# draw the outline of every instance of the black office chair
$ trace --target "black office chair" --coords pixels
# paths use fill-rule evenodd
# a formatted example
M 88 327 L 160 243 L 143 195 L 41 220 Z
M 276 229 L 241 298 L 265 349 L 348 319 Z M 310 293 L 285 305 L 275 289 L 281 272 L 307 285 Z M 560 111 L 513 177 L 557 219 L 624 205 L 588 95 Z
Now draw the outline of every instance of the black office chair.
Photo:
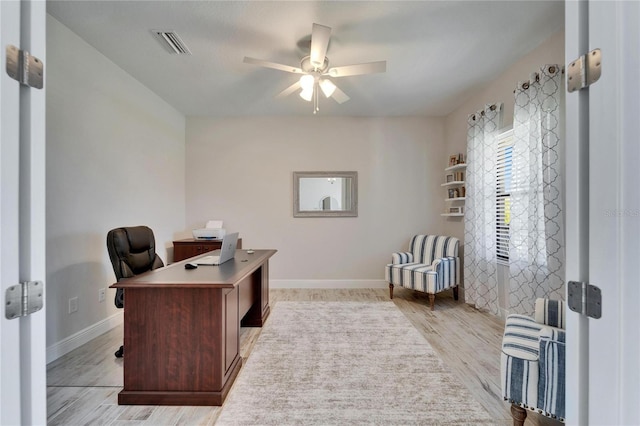
M 124 227 L 113 229 L 107 233 L 107 246 L 111 262 L 118 282 L 125 278 L 129 278 L 147 271 L 156 269 L 164 266 L 163 262 L 159 256 L 155 253 L 155 240 L 153 232 L 149 227 L 143 226 L 137 226 L 135 227 Z M 124 308 L 124 290 L 118 287 L 114 302 L 117 308 Z M 114 355 L 119 358 L 123 356 L 124 348 L 122 345 Z

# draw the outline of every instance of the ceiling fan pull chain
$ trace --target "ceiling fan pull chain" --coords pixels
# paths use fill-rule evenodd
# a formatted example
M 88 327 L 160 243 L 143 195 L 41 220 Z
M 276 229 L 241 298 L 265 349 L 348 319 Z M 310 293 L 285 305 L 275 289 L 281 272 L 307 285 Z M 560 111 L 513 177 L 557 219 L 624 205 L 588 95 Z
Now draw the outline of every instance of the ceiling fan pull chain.
M 318 110 L 319 112 L 318 101 L 318 89 L 317 82 L 314 86 L 314 94 L 313 92 L 314 98 L 314 109 L 313 113 L 316 114 Z

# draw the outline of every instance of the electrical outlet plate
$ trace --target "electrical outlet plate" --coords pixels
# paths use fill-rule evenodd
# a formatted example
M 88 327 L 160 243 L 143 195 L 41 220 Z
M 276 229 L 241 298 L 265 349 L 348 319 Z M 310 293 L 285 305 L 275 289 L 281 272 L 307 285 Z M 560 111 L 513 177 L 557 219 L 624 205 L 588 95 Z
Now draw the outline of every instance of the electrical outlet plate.
M 78 297 L 73 297 L 68 300 L 68 310 L 69 314 L 76 312 L 77 312 L 78 308 Z
M 98 301 L 100 302 L 104 302 L 106 297 L 106 289 L 104 288 L 100 288 L 99 290 L 98 297 Z

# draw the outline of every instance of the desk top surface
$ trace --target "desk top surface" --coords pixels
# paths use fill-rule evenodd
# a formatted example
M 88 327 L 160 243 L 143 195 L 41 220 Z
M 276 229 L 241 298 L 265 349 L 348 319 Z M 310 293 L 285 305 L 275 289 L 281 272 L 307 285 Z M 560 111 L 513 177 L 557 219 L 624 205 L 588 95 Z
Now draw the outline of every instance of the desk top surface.
M 123 280 L 110 286 L 110 288 L 141 288 L 158 287 L 207 288 L 213 287 L 230 288 L 238 284 L 241 280 L 267 262 L 269 258 L 275 254 L 276 250 L 271 249 L 265 250 L 255 250 L 253 254 L 248 254 L 246 250 L 238 249 L 234 258 L 218 266 L 212 265 L 200 265 L 195 269 L 185 269 L 185 264 L 201 257 L 219 254 L 219 250 L 205 253 L 200 256 L 179 262 Z

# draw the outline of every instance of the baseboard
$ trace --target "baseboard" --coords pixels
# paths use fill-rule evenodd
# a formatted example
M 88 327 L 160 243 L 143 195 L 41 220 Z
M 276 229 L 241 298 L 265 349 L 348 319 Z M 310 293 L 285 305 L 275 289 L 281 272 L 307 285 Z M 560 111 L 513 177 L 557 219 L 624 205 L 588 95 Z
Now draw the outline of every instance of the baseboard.
M 363 279 L 347 280 L 317 280 L 295 279 L 269 279 L 269 287 L 273 289 L 289 289 L 293 288 L 306 289 L 333 289 L 366 288 L 388 288 L 388 283 L 383 280 Z
M 123 323 L 123 312 L 119 312 L 84 329 L 46 348 L 46 360 L 47 364 L 59 358 L 86 343 L 110 330 Z
M 46 360 L 47 364 L 57 359 L 117 326 L 123 323 L 123 313 L 119 312 L 74 334 L 48 347 L 47 346 Z M 371 288 L 388 288 L 388 283 L 383 280 L 369 280 L 365 279 L 347 280 L 327 280 L 285 279 L 279 280 L 270 279 L 269 284 L 270 288 L 277 289 L 290 289 L 294 288 L 305 289 L 328 289 Z

